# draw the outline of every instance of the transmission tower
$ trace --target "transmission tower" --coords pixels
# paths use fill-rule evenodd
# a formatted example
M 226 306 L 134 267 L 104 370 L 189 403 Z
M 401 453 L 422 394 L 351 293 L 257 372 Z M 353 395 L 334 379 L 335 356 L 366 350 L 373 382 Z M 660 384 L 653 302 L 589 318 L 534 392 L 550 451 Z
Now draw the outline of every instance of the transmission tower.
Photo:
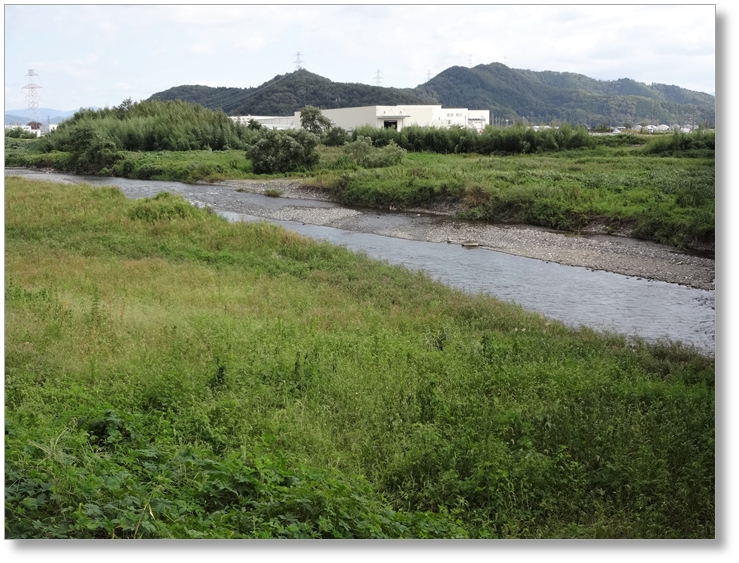
M 381 86 L 382 82 L 382 78 L 381 71 L 378 69 L 374 78 L 376 85 Z
M 472 68 L 472 55 L 470 54 L 468 61 L 468 67 Z
M 300 70 L 304 67 L 301 66 L 304 61 L 301 60 L 301 54 L 302 53 L 298 52 L 296 54 L 296 59 L 294 62 L 296 65 L 296 70 Z
M 430 69 L 427 73 L 426 78 L 426 79 L 428 82 L 431 78 L 431 74 Z
M 38 95 L 38 90 L 44 89 L 39 85 L 33 83 L 33 77 L 39 76 L 33 69 L 29 69 L 26 76 L 28 83 L 21 89 L 26 90 L 26 97 L 28 101 L 28 108 L 31 112 L 33 118 L 33 122 L 38 123 L 39 105 Z

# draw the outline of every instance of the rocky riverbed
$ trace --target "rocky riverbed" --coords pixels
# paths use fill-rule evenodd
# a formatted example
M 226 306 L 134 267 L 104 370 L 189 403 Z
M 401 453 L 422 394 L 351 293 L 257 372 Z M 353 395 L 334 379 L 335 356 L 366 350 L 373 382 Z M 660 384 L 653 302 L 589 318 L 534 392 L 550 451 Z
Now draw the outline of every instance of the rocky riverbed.
M 280 180 L 231 180 L 208 186 L 198 201 L 218 209 L 272 219 L 301 222 L 406 239 L 454 244 L 475 240 L 481 248 L 563 264 L 607 271 L 640 278 L 675 283 L 701 289 L 715 289 L 715 261 L 711 258 L 683 253 L 671 247 L 625 237 L 594 234 L 577 235 L 524 225 L 494 225 L 453 220 L 454 208 L 416 209 L 399 211 L 346 208 L 330 203 L 327 193 L 294 179 Z M 269 190 L 278 191 L 280 196 L 270 205 L 239 197 L 240 192 L 264 194 Z M 310 200 L 317 204 L 307 205 L 289 200 Z

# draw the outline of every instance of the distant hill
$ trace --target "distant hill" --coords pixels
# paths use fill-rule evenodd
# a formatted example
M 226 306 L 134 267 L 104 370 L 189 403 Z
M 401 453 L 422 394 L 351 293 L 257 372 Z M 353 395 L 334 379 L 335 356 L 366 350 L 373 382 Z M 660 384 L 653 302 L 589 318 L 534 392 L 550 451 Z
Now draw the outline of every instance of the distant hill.
M 495 118 L 517 121 L 524 119 L 538 123 L 549 123 L 554 120 L 594 126 L 604 123 L 619 125 L 649 122 L 670 124 L 700 123 L 715 124 L 715 99 L 712 95 L 663 84 L 647 85 L 627 78 L 611 81 L 601 81 L 574 73 L 512 69 L 499 62 L 470 68 L 457 66 L 447 69 L 427 82 L 412 89 L 400 89 L 349 83 L 338 83 L 304 70 L 278 76 L 256 88 L 218 88 L 190 85 L 178 86 L 152 95 L 149 99 L 172 100 L 177 99 L 199 104 L 210 109 L 221 109 L 229 115 L 289 115 L 306 105 L 313 105 L 324 109 L 373 105 L 429 104 L 489 110 Z
M 420 94 L 434 97 L 446 105 L 490 110 L 492 114 L 501 118 L 518 120 L 522 118 L 539 123 L 548 123 L 554 120 L 593 126 L 603 123 L 619 125 L 653 121 L 658 123 L 675 124 L 715 122 L 715 98 L 709 94 L 661 84 L 648 85 L 626 78 L 613 81 L 602 81 L 573 73 L 512 69 L 499 63 L 468 68 L 456 66 L 449 68 L 414 90 Z
M 229 115 L 291 115 L 306 105 L 312 105 L 324 109 L 373 105 L 424 104 L 433 104 L 438 103 L 434 98 L 418 94 L 412 89 L 387 88 L 362 84 L 338 83 L 302 69 L 291 73 L 278 76 L 256 88 L 236 88 L 197 86 L 178 86 L 153 95 L 148 99 L 171 100 L 177 99 L 199 104 L 210 109 L 221 109 Z

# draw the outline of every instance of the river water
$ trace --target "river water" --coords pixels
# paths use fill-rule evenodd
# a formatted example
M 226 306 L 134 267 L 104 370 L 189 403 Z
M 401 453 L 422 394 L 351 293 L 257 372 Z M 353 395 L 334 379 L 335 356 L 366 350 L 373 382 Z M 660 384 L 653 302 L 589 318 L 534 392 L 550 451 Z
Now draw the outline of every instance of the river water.
M 489 294 L 573 326 L 581 325 L 643 338 L 650 341 L 662 339 L 677 340 L 697 347 L 705 353 L 713 354 L 715 349 L 715 293 L 664 282 L 644 280 L 603 271 L 592 271 L 585 268 L 568 266 L 482 249 L 467 249 L 457 245 L 409 240 L 297 222 L 269 220 L 302 235 L 344 246 L 353 251 L 361 251 L 372 257 L 426 272 L 433 279 L 468 292 Z M 263 220 L 258 216 L 236 213 L 217 207 L 218 199 L 209 202 L 209 186 L 154 181 L 41 173 L 34 171 L 9 169 L 6 174 L 60 182 L 118 186 L 129 198 L 148 197 L 162 191 L 177 192 L 196 204 L 208 204 L 230 221 L 248 221 Z M 257 194 L 235 193 L 231 197 L 257 202 L 267 210 L 287 205 L 294 206 L 341 208 L 332 203 L 303 200 L 271 198 Z

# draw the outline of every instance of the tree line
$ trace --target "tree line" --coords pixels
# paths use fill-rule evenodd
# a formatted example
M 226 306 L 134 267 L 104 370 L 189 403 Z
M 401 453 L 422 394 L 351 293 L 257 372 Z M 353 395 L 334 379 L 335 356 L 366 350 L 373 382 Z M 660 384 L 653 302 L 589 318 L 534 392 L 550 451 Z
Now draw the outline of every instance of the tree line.
M 153 100 L 136 102 L 127 99 L 117 106 L 97 110 L 82 109 L 51 133 L 37 141 L 39 152 L 64 152 L 69 154 L 71 169 L 81 173 L 95 173 L 110 167 L 123 157 L 123 151 L 139 152 L 207 150 L 213 151 L 244 150 L 256 173 L 280 173 L 314 167 L 319 160 L 315 150 L 319 144 L 344 148 L 345 158 L 363 167 L 387 166 L 397 162 L 405 152 L 474 153 L 485 155 L 535 154 L 594 147 L 598 143 L 636 143 L 636 137 L 623 135 L 616 139 L 594 139 L 585 128 L 564 123 L 558 127 L 538 130 L 518 124 L 505 130 L 489 126 L 481 132 L 456 126 L 448 128 L 409 126 L 401 130 L 360 127 L 350 133 L 335 125 L 315 106 L 304 106 L 301 111 L 301 127 L 296 130 L 283 131 L 266 128 L 252 120 L 245 126 L 233 121 L 222 112 L 178 100 L 170 101 Z M 714 150 L 713 137 L 697 139 L 689 142 L 682 137 L 653 149 L 655 153 Z

